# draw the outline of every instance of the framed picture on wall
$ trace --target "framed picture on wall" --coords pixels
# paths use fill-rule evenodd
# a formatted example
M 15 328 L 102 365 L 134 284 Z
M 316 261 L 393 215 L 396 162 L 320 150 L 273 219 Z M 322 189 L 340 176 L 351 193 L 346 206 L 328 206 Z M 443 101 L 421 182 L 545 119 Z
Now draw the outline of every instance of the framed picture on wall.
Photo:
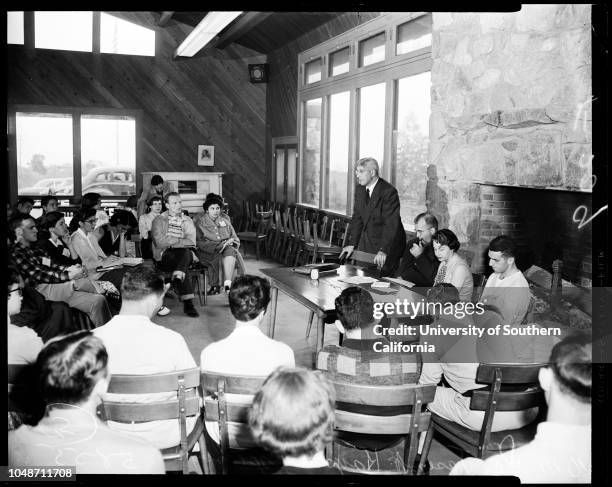
M 198 166 L 214 166 L 214 146 L 208 145 L 198 145 Z

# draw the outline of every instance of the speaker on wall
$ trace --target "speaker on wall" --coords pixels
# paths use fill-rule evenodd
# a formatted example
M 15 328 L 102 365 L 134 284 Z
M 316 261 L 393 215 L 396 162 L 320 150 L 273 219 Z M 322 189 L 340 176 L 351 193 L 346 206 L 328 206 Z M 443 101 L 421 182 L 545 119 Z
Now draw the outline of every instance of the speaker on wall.
M 268 64 L 249 64 L 248 66 L 249 70 L 249 74 L 251 83 L 267 83 L 268 79 Z

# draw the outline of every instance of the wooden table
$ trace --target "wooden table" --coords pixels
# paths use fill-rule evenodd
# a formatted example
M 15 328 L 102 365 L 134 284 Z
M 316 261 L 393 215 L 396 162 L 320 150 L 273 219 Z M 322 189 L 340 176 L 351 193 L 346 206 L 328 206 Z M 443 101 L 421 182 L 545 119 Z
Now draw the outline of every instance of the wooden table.
M 279 289 L 315 313 L 317 319 L 316 353 L 323 347 L 324 337 L 324 321 L 328 313 L 335 310 L 335 299 L 343 290 L 355 285 L 340 281 L 344 278 L 359 275 L 378 278 L 377 273 L 361 267 L 347 264 L 342 266 L 335 271 L 327 273 L 321 273 L 318 280 L 311 280 L 309 275 L 300 274 L 295 272 L 289 267 L 265 269 L 260 270 L 271 280 L 271 309 L 267 335 L 273 339 L 275 330 L 276 309 Z M 367 284 L 358 285 L 370 292 L 375 302 L 394 302 L 398 299 L 412 301 L 422 301 L 423 296 L 402 286 L 392 283 L 390 287 L 378 290 Z M 386 292 L 396 291 L 392 294 Z

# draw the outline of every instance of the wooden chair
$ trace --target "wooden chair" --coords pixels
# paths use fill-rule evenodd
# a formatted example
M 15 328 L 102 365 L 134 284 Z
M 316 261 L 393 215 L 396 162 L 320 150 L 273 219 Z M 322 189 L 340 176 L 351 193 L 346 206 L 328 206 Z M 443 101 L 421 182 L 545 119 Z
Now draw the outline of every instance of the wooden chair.
M 103 401 L 99 409 L 99 414 L 103 420 L 126 423 L 176 419 L 178 423 L 180 434 L 180 441 L 177 446 L 160 450 L 165 463 L 166 471 L 182 471 L 183 475 L 189 473 L 188 459 L 197 441 L 200 446 L 200 462 L 204 463 L 202 455 L 204 440 L 203 436 L 204 426 L 201 413 L 200 400 L 197 393 L 197 389 L 200 384 L 200 372 L 198 368 L 193 368 L 179 371 L 146 375 L 128 375 L 112 374 L 108 392 L 120 394 L 145 394 L 167 392 L 176 392 L 177 399 L 155 401 L 144 403 L 131 403 Z M 187 420 L 188 416 L 196 416 L 196 422 L 192 431 L 187 433 Z M 188 389 L 195 389 L 193 394 L 188 393 Z
M 201 381 L 204 398 L 204 413 L 205 421 L 216 422 L 219 428 L 219 441 L 218 445 L 204 429 L 205 440 L 203 452 L 204 466 L 204 474 L 211 474 L 217 473 L 228 474 L 233 463 L 240 463 L 240 459 L 250 456 L 256 456 L 268 460 L 269 465 L 280 466 L 277 460 L 273 459 L 262 449 L 257 446 L 254 442 L 243 448 L 230 448 L 229 424 L 241 425 L 248 436 L 248 411 L 252 401 L 238 400 L 226 395 L 230 394 L 255 395 L 267 377 L 258 376 L 226 375 L 203 371 Z
M 260 245 L 262 241 L 265 247 L 268 230 L 271 222 L 272 212 L 268 211 L 259 214 L 255 231 L 245 231 L 237 232 L 238 237 L 243 244 L 247 242 L 255 244 L 256 259 L 260 260 Z M 267 255 L 269 249 L 265 248 L 265 249 Z M 246 246 L 245 248 L 245 257 L 246 255 Z
M 341 225 L 340 221 L 336 219 L 331 219 L 331 224 L 328 216 L 324 215 L 321 225 L 321 233 L 320 237 L 316 224 L 312 224 L 312 238 L 309 234 L 307 237 L 308 240 L 305 245 L 305 249 L 313 264 L 319 259 L 322 263 L 329 259 L 337 259 L 342 251 L 343 245 L 337 245 L 334 241 L 336 225 Z M 345 226 L 344 234 L 347 231 Z
M 478 368 L 476 382 L 488 385 L 484 389 L 473 390 L 469 409 L 485 412 L 483 424 L 480 431 L 474 431 L 432 413 L 433 430 L 472 456 L 483 458 L 524 445 L 534 438 L 537 427 L 538 419 L 520 429 L 491 432 L 493 421 L 497 411 L 519 411 L 545 405 L 543 392 L 538 383 L 538 371 L 548 364 L 487 364 L 481 363 Z M 541 408 L 539 416 L 541 417 L 545 408 Z
M 473 287 L 472 302 L 477 303 L 482 295 L 484 288 L 486 284 L 487 278 L 484 274 L 476 273 L 472 273 L 473 281 Z
M 428 454 L 433 433 L 430 427 L 431 414 L 424 407 L 435 398 L 435 386 L 414 384 L 389 386 L 351 384 L 338 381 L 332 381 L 336 391 L 335 427 L 338 433 L 332 444 L 331 458 L 343 471 L 354 473 L 393 474 L 403 473 L 409 475 L 413 475 L 420 435 L 425 435 L 424 445 L 415 474 L 422 474 Z M 338 444 L 351 448 L 359 447 L 359 442 L 374 437 L 379 440 L 382 435 L 389 439 L 382 442 L 380 448 L 384 450 L 403 441 L 402 471 L 372 471 L 360 469 L 343 463 L 339 451 Z M 405 408 L 411 412 L 391 416 L 373 415 L 369 413 L 375 407 L 390 407 Z M 356 408 L 367 408 L 368 413 L 349 412 Z M 343 433 L 351 434 L 350 439 L 343 439 Z M 372 445 L 368 445 L 367 450 L 371 451 Z

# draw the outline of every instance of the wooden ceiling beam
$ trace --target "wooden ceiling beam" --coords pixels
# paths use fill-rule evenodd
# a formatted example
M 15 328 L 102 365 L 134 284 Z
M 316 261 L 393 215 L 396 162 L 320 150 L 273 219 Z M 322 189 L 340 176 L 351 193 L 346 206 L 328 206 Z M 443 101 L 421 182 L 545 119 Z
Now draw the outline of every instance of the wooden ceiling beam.
M 173 11 L 163 11 L 161 14 L 158 22 L 157 25 L 161 27 L 165 26 L 170 19 L 171 19 L 175 12 Z
M 252 29 L 272 15 L 272 12 L 247 12 L 234 22 L 226 31 L 222 36 L 219 36 L 212 46 L 219 49 L 223 49 L 233 42 L 237 41 L 239 39 Z

